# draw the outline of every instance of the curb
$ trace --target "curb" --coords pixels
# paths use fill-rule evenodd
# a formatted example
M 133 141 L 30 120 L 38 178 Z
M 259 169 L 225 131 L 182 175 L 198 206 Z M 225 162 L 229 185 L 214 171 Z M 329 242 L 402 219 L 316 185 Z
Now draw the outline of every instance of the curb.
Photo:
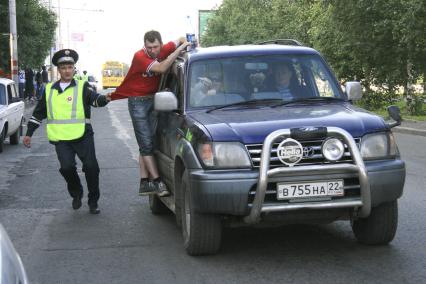
M 408 134 L 420 136 L 425 136 L 426 138 L 426 130 L 420 130 L 418 129 L 405 127 L 397 126 L 392 129 L 393 132 L 398 133 Z

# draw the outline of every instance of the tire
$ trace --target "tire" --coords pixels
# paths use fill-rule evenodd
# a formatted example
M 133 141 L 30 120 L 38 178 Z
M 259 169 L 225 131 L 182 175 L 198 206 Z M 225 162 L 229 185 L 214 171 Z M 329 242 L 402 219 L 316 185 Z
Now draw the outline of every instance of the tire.
M 185 169 L 182 179 L 182 205 L 181 209 L 182 215 L 182 230 L 184 242 L 184 246 L 187 253 L 192 256 L 214 254 L 218 252 L 221 243 L 222 229 L 221 221 L 219 216 L 196 213 L 194 210 L 188 173 Z
M 176 226 L 181 229 L 182 225 L 182 184 L 179 185 L 180 188 L 176 188 L 174 193 L 175 195 L 175 216 Z
M 170 211 L 166 205 L 161 201 L 157 195 L 151 195 L 153 194 L 149 195 L 149 204 L 152 214 L 157 215 L 167 214 L 171 212 Z
M 0 133 L 0 153 L 2 153 L 4 148 L 4 135 L 5 137 L 4 133 L 4 129 L 2 129 L 2 131 Z
M 16 145 L 19 144 L 19 140 L 20 140 L 22 124 L 22 119 L 20 125 L 18 128 L 15 133 L 14 133 L 9 137 L 10 141 L 11 146 L 12 145 Z
M 366 218 L 362 218 L 352 221 L 352 229 L 358 241 L 363 244 L 370 245 L 383 245 L 387 244 L 393 240 L 395 236 L 397 228 L 398 220 L 398 209 L 397 200 L 395 200 L 390 202 L 382 204 L 376 207 L 372 208 L 370 216 Z

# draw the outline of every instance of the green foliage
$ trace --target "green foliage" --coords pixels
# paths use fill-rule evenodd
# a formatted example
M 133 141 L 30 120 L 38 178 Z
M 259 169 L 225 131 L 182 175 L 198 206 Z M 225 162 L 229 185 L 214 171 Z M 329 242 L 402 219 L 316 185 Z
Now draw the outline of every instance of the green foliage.
M 209 27 L 202 41 L 206 46 L 251 43 L 267 39 L 294 38 L 320 51 L 331 65 L 341 81 L 359 80 L 368 91 L 366 99 L 377 105 L 387 100 L 387 94 L 395 93 L 396 86 L 406 86 L 417 81 L 421 77 L 425 78 L 426 68 L 426 1 L 422 0 L 350 0 L 340 1 L 318 0 L 265 0 L 261 1 L 245 0 L 225 0 L 209 22 Z M 374 86 L 387 89 L 382 92 L 374 93 L 369 90 Z
M 374 91 L 369 91 L 371 92 L 366 93 L 358 104 L 364 108 L 371 111 L 377 110 L 388 106 L 393 104 L 400 99 L 398 95 L 396 93 L 392 92 Z
M 40 4 L 38 0 L 24 0 L 20 1 L 16 1 L 16 17 L 18 37 L 18 56 L 20 68 L 28 67 L 39 68 L 44 62 L 54 41 L 55 30 L 57 25 L 56 20 L 56 15 Z M 0 0 L 0 69 L 9 70 L 10 53 L 9 48 L 9 37 L 5 35 L 9 33 L 9 0 Z

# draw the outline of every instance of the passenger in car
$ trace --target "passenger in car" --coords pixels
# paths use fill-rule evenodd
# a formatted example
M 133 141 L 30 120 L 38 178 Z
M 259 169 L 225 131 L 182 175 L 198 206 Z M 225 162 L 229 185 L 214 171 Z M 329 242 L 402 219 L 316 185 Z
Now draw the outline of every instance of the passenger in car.
M 297 80 L 294 69 L 290 63 L 279 63 L 273 67 L 274 72 L 275 86 L 274 85 L 275 91 L 279 92 L 283 100 L 291 100 L 297 96 L 298 90 L 297 90 L 299 86 Z

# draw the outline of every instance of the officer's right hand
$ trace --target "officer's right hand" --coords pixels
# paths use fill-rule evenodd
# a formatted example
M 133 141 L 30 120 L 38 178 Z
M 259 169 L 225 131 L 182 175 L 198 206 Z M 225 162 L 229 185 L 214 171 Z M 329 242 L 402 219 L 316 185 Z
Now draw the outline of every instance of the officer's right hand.
M 23 139 L 23 144 L 28 148 L 32 147 L 31 146 L 31 137 L 29 136 L 24 136 Z

